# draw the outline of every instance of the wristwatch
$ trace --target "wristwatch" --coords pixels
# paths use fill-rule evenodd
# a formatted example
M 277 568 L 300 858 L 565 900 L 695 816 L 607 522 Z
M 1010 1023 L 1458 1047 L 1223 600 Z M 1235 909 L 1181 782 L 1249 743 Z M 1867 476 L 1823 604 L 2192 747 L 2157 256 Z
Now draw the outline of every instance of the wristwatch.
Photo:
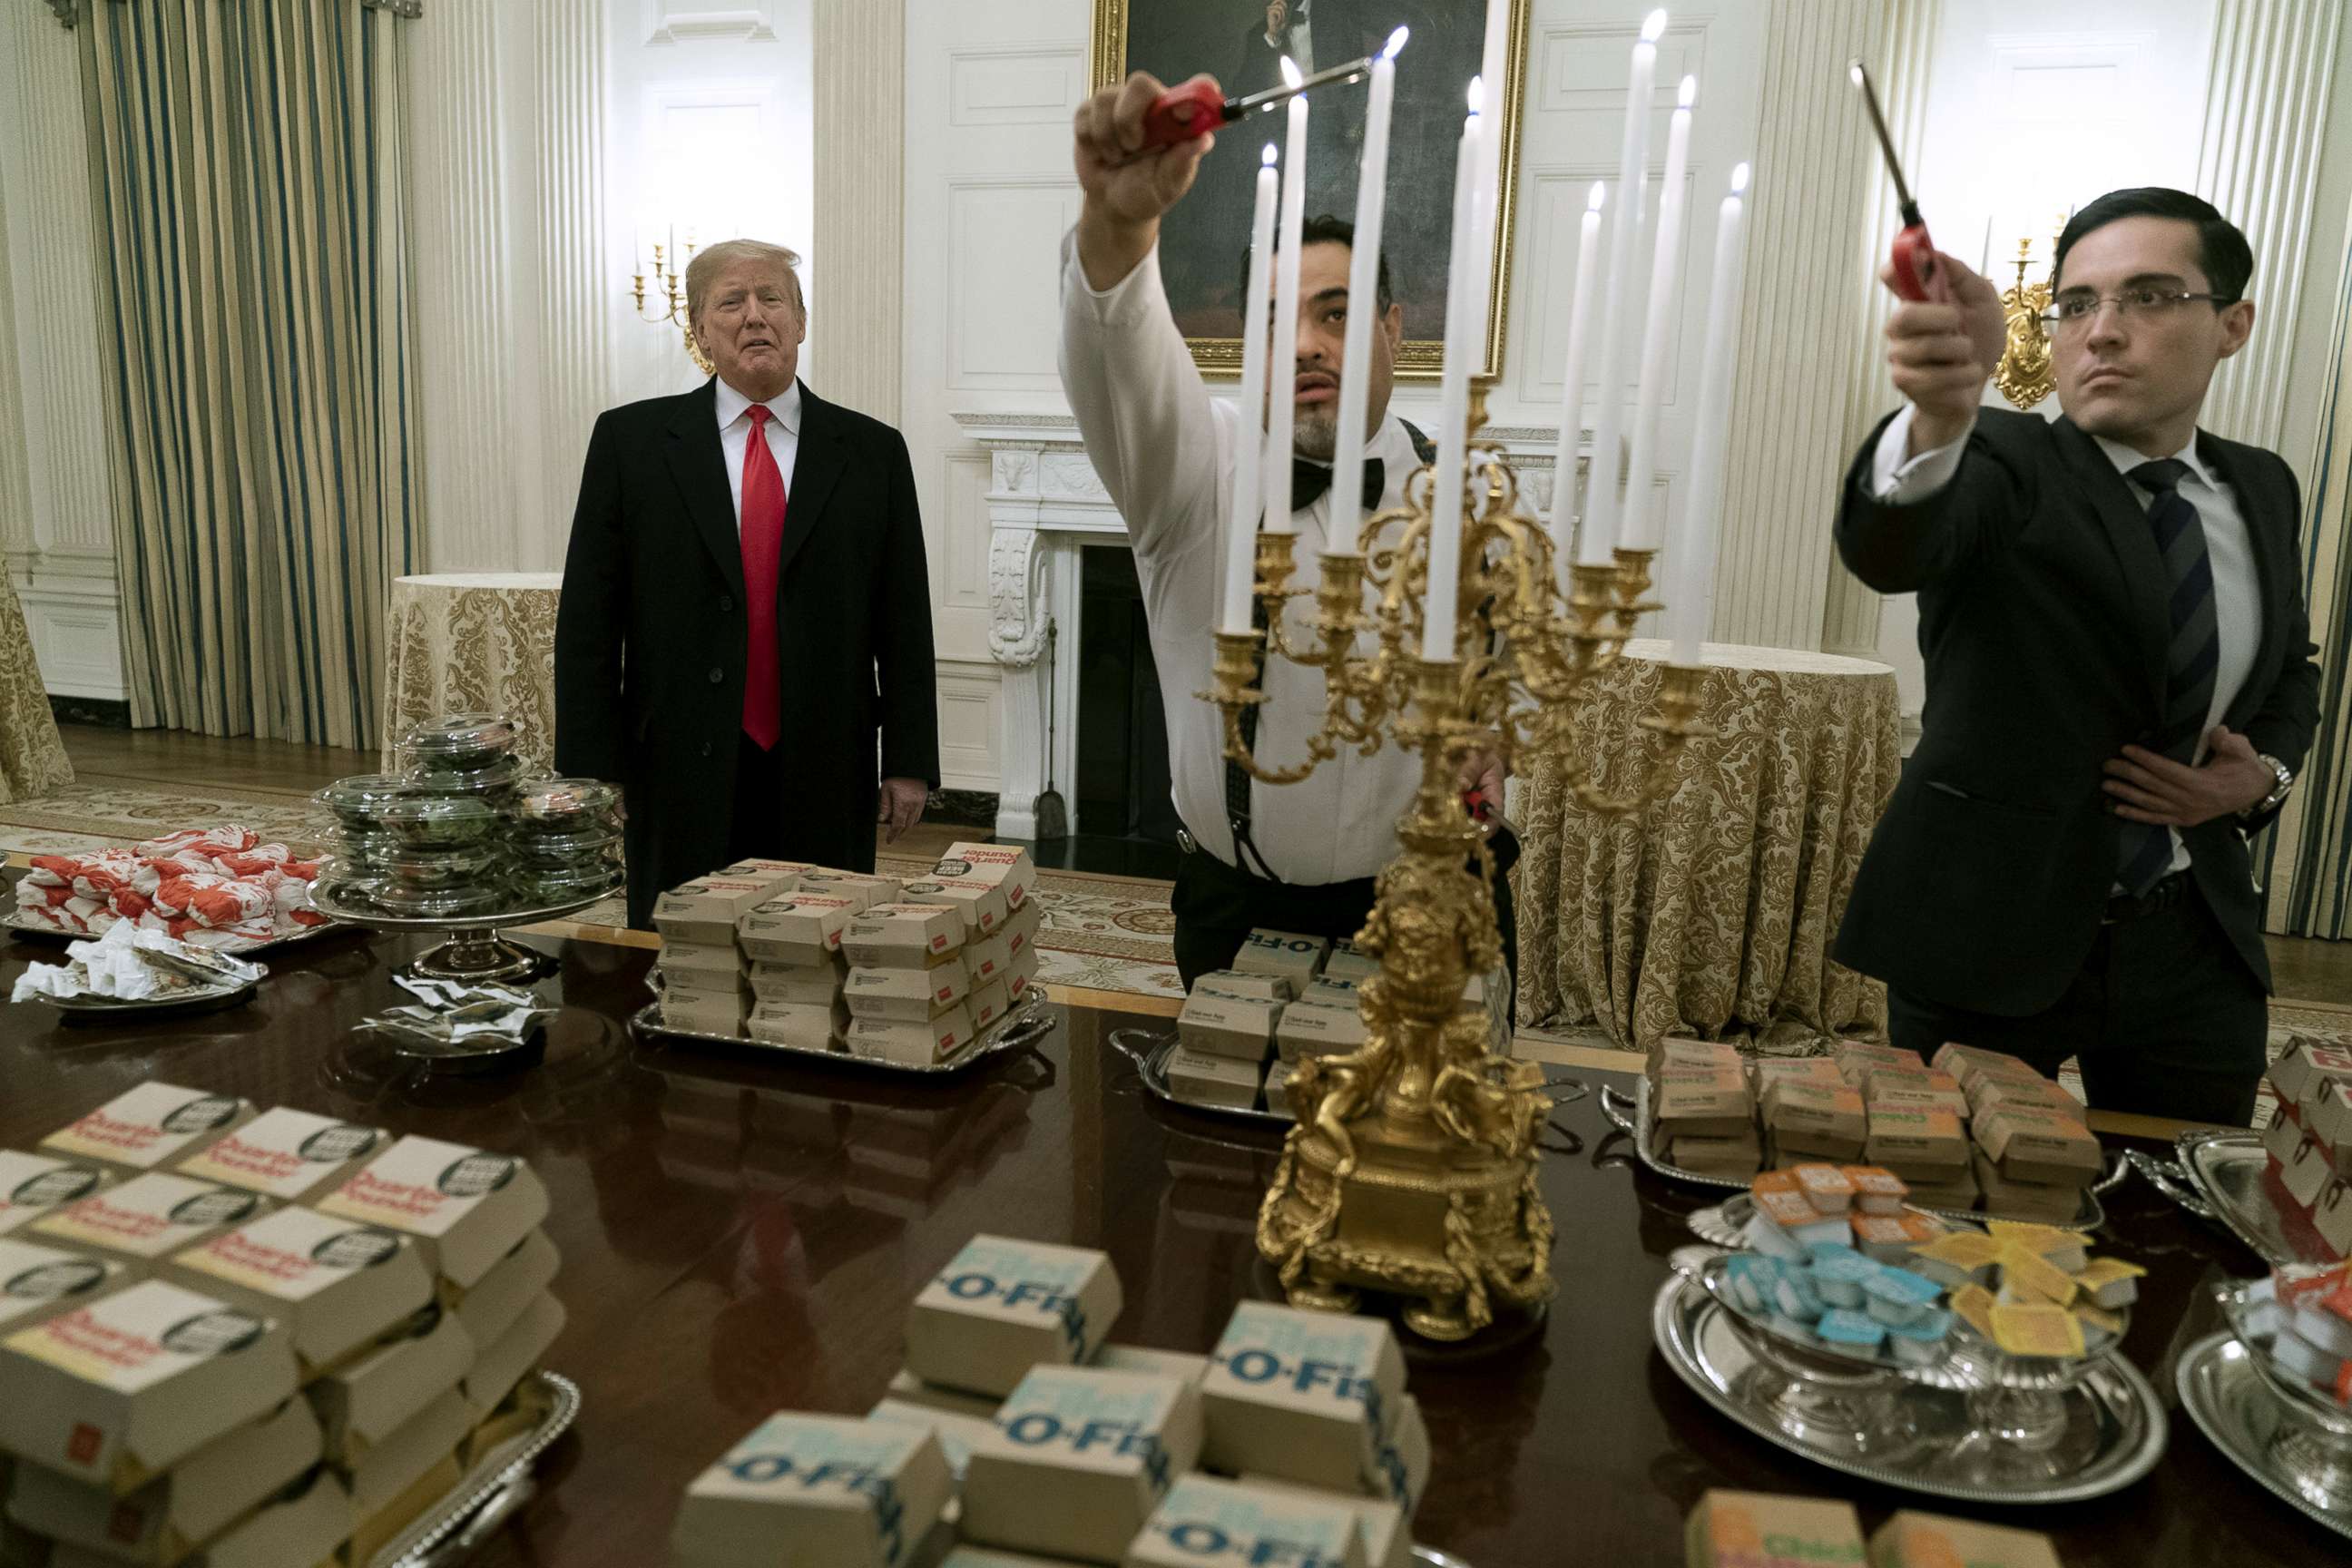
M 2286 798 L 2294 787 L 2296 775 L 2278 758 L 2266 753 L 2258 753 L 2258 761 L 2273 773 L 2275 780 L 2274 787 L 2261 800 L 2238 813 L 2242 819 L 2251 819 L 2276 809 Z

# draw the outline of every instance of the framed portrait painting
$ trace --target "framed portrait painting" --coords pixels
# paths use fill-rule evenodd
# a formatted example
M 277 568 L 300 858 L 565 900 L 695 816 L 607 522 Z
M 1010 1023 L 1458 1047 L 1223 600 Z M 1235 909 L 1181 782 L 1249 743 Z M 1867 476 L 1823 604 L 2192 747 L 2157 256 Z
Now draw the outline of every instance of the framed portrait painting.
M 1171 84 L 1205 71 L 1232 97 L 1280 86 L 1279 61 L 1287 53 L 1308 73 L 1375 54 L 1399 25 L 1412 29 L 1397 64 L 1383 245 L 1405 323 L 1400 376 L 1434 380 L 1441 370 L 1455 162 L 1469 85 L 1482 67 L 1487 7 L 1472 0 L 1095 0 L 1091 75 L 1097 89 L 1142 69 Z M 1261 147 L 1284 140 L 1284 117 L 1276 110 L 1223 127 L 1192 191 L 1162 223 L 1160 262 L 1173 314 L 1202 370 L 1237 374 L 1247 233 Z M 1318 89 L 1310 97 L 1306 212 L 1354 221 L 1367 93 L 1360 82 Z M 1492 252 L 1482 260 L 1493 272 L 1482 371 L 1500 374 L 1530 0 L 1509 0 L 1496 229 Z

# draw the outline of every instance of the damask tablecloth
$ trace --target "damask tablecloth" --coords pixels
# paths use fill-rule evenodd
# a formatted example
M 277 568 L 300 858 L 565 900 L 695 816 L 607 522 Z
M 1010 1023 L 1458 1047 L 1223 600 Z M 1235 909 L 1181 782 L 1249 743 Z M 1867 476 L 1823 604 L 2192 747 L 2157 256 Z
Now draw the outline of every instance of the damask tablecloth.
M 1898 780 L 1900 724 L 1895 675 L 1884 664 L 1816 653 L 1709 644 L 1702 717 L 1716 734 L 1692 742 L 1677 762 L 1669 788 L 1643 813 L 1610 819 L 1578 806 L 1557 758 L 1530 769 L 1524 861 L 1519 871 L 1520 1021 L 1552 1027 L 1597 1026 L 1616 1043 L 1643 1049 L 1675 1033 L 1788 1048 L 1814 1037 L 1885 1032 L 1885 988 L 1832 962 L 1829 953 L 1864 849 Z M 1622 798 L 1652 770 L 1664 742 L 1636 722 L 1653 710 L 1665 644 L 1638 639 L 1579 703 L 1580 757 L 1603 789 Z
M 560 574 L 447 574 L 403 576 L 394 581 L 388 616 L 390 659 L 383 742 L 385 766 L 391 768 L 394 746 L 404 730 L 421 721 L 458 711 L 486 711 L 509 715 L 522 723 L 520 748 L 533 764 L 552 768 L 554 746 L 554 630 L 562 579 Z
M 0 804 L 39 797 L 73 784 L 74 771 L 65 751 L 31 644 L 27 626 L 14 585 L 0 574 Z

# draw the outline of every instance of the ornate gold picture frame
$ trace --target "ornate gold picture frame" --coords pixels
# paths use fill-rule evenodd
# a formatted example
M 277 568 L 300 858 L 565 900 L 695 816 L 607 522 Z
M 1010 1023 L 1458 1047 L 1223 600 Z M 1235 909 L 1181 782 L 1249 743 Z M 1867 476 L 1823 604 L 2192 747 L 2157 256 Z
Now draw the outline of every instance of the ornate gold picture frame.
M 1480 68 L 1486 8 L 1472 0 L 1303 0 L 1313 69 L 1372 54 L 1399 24 L 1412 28 L 1412 42 L 1399 58 L 1384 239 L 1395 296 L 1405 306 L 1405 340 L 1397 372 L 1402 379 L 1435 380 L 1441 370 L 1455 154 L 1469 80 Z M 1162 225 L 1160 261 L 1171 305 L 1199 367 L 1213 376 L 1236 375 L 1241 356 L 1239 309 L 1253 185 L 1263 143 L 1283 137 L 1279 114 L 1224 127 L 1193 188 Z M 1172 83 L 1205 70 L 1231 95 L 1274 86 L 1278 54 L 1266 27 L 1276 4 L 1296 16 L 1302 0 L 1095 0 L 1091 58 L 1093 87 L 1099 90 L 1139 68 Z M 1507 317 L 1520 114 L 1532 0 L 1512 0 L 1500 121 L 1505 128 L 1483 373 L 1500 374 Z M 1359 176 L 1365 89 L 1357 85 L 1317 95 L 1309 122 L 1307 212 L 1352 220 Z M 1286 42 L 1298 37 L 1286 25 L 1278 36 Z

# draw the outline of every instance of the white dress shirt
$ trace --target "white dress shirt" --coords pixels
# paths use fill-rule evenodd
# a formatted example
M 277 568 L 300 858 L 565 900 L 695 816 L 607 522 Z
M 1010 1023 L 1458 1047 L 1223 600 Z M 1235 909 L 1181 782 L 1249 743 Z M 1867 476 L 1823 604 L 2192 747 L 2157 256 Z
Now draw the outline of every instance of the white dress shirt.
M 2213 693 L 2192 762 L 2201 765 L 2210 750 L 2207 738 L 2236 700 L 2252 670 L 2263 626 L 2259 582 L 2246 523 L 2232 489 L 2200 457 L 2194 440 L 2173 456 L 2188 467 L 2178 492 L 2197 510 L 2204 531 L 2211 570 L 2219 647 Z M 1958 471 L 1968 434 L 1948 445 L 1906 458 L 1914 410 L 1908 404 L 1887 426 L 1874 455 L 1874 494 L 1880 500 L 1908 504 L 1940 491 Z M 2094 437 L 2121 475 L 2152 459 L 2118 442 Z M 2173 855 L 2169 871 L 2185 870 L 2190 855 L 2179 832 L 2172 829 Z M 2152 501 L 2154 493 L 2135 483 L 2130 487 L 2144 510 Z
M 752 424 L 748 413 L 753 402 L 721 377 L 716 383 L 716 412 L 740 538 L 741 526 L 744 459 Z M 765 424 L 765 437 L 789 500 L 793 479 L 803 407 L 801 388 L 796 379 L 786 391 L 765 403 L 772 416 Z
M 1194 365 L 1165 297 L 1156 250 L 1106 292 L 1089 288 L 1071 237 L 1065 246 L 1060 374 L 1091 462 L 1124 520 L 1133 546 L 1167 718 L 1175 809 L 1201 848 L 1232 866 L 1238 862 L 1226 813 L 1222 713 L 1195 695 L 1210 687 L 1224 562 L 1232 542 L 1231 493 L 1238 441 L 1264 437 L 1230 399 L 1212 397 Z M 1369 759 L 1346 746 L 1298 784 L 1251 784 L 1251 840 L 1275 875 L 1288 884 L 1317 885 L 1373 876 L 1397 854 L 1396 822 L 1409 811 L 1419 782 L 1419 761 L 1391 739 Z M 1255 752 L 1261 765 L 1284 768 L 1305 761 L 1307 739 L 1321 728 L 1326 693 L 1320 671 L 1269 657 Z M 1403 482 L 1419 464 L 1410 436 L 1391 411 L 1365 451 L 1386 465 L 1381 510 L 1402 505 Z M 1328 492 L 1296 513 L 1297 585 L 1313 587 L 1331 512 Z M 1295 646 L 1311 646 L 1316 611 L 1311 595 L 1286 605 L 1286 630 Z M 1289 464 L 1291 454 L 1268 451 L 1265 461 Z

